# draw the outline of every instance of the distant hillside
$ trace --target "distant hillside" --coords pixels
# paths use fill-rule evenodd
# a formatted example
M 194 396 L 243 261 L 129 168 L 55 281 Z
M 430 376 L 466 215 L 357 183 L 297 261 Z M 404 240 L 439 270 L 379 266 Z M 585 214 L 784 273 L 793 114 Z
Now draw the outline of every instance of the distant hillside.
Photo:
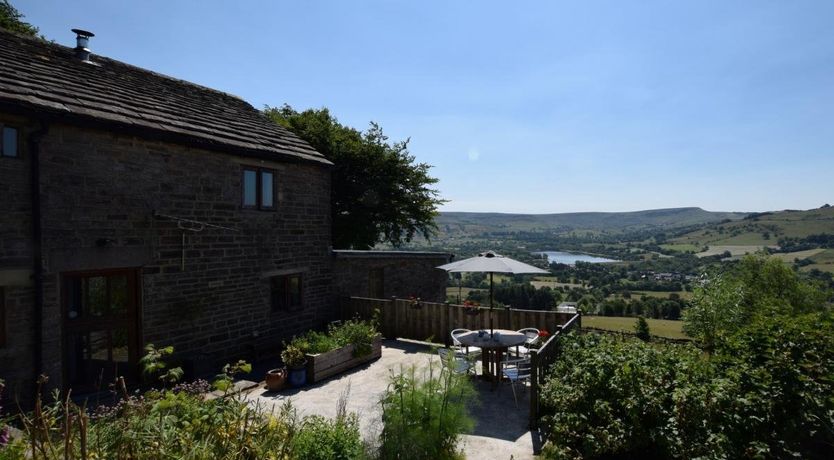
M 813 234 L 834 234 L 834 206 L 803 211 L 787 210 L 753 214 L 744 219 L 731 222 L 713 224 L 674 239 L 675 243 L 701 246 L 714 245 L 736 245 L 767 246 L 776 245 L 778 240 L 786 237 L 791 238 L 803 238 Z
M 817 269 L 834 273 L 834 250 L 831 243 L 832 238 L 807 238 L 812 235 L 834 235 L 834 206 L 802 211 L 789 210 L 752 214 L 741 220 L 712 224 L 670 240 L 664 245 L 667 249 L 686 250 L 697 252 L 702 256 L 729 253 L 734 256 L 755 252 L 766 246 L 782 252 L 775 256 L 789 263 L 799 260 L 803 261 L 802 268 L 806 270 Z
M 548 214 L 512 214 L 492 213 L 446 212 L 440 214 L 436 221 L 442 236 L 472 236 L 492 232 L 540 231 L 554 233 L 587 232 L 617 232 L 652 229 L 671 229 L 726 220 L 740 220 L 748 213 L 726 212 L 711 212 L 695 207 L 624 212 L 591 212 Z

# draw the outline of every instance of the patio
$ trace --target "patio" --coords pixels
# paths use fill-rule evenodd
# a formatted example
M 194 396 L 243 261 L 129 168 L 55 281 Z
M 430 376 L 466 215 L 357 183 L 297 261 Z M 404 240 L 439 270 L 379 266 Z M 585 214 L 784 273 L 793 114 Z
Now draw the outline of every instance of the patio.
M 381 414 L 379 401 L 387 386 L 391 374 L 412 365 L 425 368 L 432 362 L 438 365 L 438 356 L 427 343 L 405 340 L 384 340 L 380 359 L 321 382 L 298 389 L 286 389 L 280 392 L 269 392 L 260 386 L 248 392 L 246 396 L 253 404 L 278 407 L 289 399 L 301 415 L 336 416 L 339 395 L 348 394 L 346 409 L 359 415 L 361 433 L 366 440 L 376 440 L 381 428 Z M 476 379 L 475 384 L 480 404 L 470 409 L 476 425 L 472 433 L 463 436 L 461 445 L 467 458 L 520 459 L 533 458 L 535 434 L 528 429 L 529 391 L 520 391 L 517 408 L 509 385 L 502 385 L 493 391 L 490 383 Z

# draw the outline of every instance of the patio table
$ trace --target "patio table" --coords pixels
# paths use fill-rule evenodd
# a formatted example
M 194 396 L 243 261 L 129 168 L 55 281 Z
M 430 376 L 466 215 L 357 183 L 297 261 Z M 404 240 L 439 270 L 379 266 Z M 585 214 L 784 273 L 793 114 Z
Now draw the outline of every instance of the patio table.
M 456 337 L 462 346 L 477 347 L 482 348 L 482 365 L 484 378 L 493 382 L 497 382 L 501 376 L 501 365 L 502 357 L 507 351 L 509 347 L 524 344 L 527 339 L 525 334 L 510 330 L 496 329 L 492 335 L 488 330 L 466 332 Z

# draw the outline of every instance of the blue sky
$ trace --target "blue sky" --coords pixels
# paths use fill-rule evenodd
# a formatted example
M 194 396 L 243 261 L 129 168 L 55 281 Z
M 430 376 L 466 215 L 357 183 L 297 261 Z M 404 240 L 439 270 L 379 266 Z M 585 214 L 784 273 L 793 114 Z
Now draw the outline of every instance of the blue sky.
M 461 1 L 209 1 L 15 0 L 11 1 L 48 39 L 74 46 L 73 26 L 93 31 L 92 52 L 239 95 L 257 107 L 287 103 L 297 108 L 328 107 L 344 123 L 362 129 L 373 119 L 395 140 L 411 137 L 410 151 L 418 160 L 431 164 L 448 211 L 532 212 L 619 211 L 696 205 L 709 210 L 751 211 L 812 208 L 834 200 L 834 4 L 830 1 L 653 1 L 511 2 Z

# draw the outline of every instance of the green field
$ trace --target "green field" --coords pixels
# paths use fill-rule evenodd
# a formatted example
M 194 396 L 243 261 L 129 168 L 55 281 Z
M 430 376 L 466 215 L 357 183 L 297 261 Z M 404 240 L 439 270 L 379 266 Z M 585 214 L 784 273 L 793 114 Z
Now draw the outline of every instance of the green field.
M 731 256 L 735 257 L 747 254 L 752 254 L 762 250 L 765 247 L 761 245 L 710 245 L 708 250 L 695 254 L 699 257 L 705 257 L 723 254 L 725 252 L 729 252 Z
M 630 317 L 582 316 L 582 326 L 585 326 L 614 331 L 634 332 L 634 325 L 638 319 Z M 651 334 L 657 336 L 678 339 L 685 339 L 689 338 L 682 330 L 683 321 L 647 319 Z
M 641 296 L 659 298 L 664 299 L 668 299 L 671 293 L 678 294 L 681 299 L 685 300 L 689 300 L 692 296 L 692 292 L 682 291 L 669 292 L 663 291 L 630 291 L 631 295 L 631 300 L 635 300 L 640 298 Z M 621 295 L 617 294 L 613 294 L 608 298 L 612 299 L 621 298 Z
M 808 258 L 824 252 L 824 249 L 820 248 L 801 251 L 786 253 L 776 253 L 771 256 L 780 260 L 786 263 L 793 263 L 796 259 L 800 260 Z
M 659 246 L 667 251 L 686 252 L 691 252 L 695 253 L 701 251 L 702 247 L 694 244 L 688 243 L 683 243 L 679 244 L 663 244 Z
M 808 258 L 813 264 L 802 267 L 802 270 L 808 271 L 816 268 L 816 269 L 834 274 L 834 249 L 826 249 Z
M 548 287 L 552 288 L 559 287 L 572 288 L 581 287 L 581 284 L 569 283 L 562 283 L 557 281 L 555 277 L 549 277 L 544 276 L 540 277 L 536 277 L 530 282 L 536 289 L 540 289 L 544 287 Z
M 748 219 L 732 221 L 721 224 L 714 224 L 707 227 L 670 240 L 668 244 L 682 245 L 689 244 L 702 247 L 708 245 L 712 247 L 723 246 L 734 246 L 738 247 L 753 246 L 769 246 L 776 245 L 779 238 L 784 237 L 805 237 L 812 234 L 834 233 L 834 207 L 802 211 L 781 211 Z

